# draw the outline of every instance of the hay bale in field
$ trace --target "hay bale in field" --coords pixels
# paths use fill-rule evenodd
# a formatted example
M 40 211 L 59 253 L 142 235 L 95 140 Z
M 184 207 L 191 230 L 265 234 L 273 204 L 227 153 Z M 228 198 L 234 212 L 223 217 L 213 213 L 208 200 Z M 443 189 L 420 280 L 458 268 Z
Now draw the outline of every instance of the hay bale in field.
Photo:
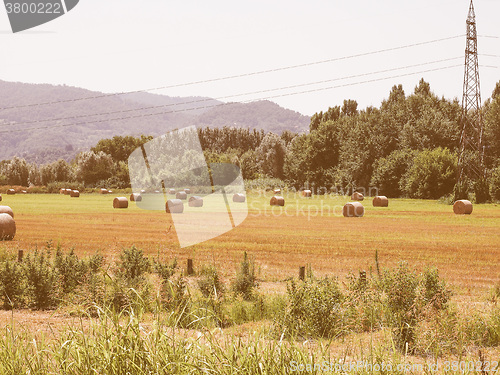
M 363 194 L 362 194 L 358 192 L 354 192 L 351 197 L 351 200 L 356 201 L 363 201 L 364 199 L 364 198 Z
M 70 197 L 80 197 L 80 192 L 77 190 L 72 190 L 70 194 Z
M 178 199 L 171 199 L 166 202 L 166 212 L 169 213 L 183 213 L 184 207 L 182 200 Z
M 191 198 L 190 196 L 188 203 L 189 207 L 203 207 L 203 198 L 198 196 L 192 196 Z
M 376 207 L 388 207 L 389 203 L 389 201 L 387 197 L 385 196 L 375 196 L 373 200 L 373 206 Z
M 467 200 L 459 200 L 454 203 L 453 208 L 454 213 L 459 215 L 470 214 L 471 214 L 473 210 L 473 206 L 471 202 Z
M 146 192 L 146 190 L 142 189 L 140 192 L 140 194 L 145 194 Z
M 343 206 L 343 216 L 346 217 L 362 217 L 364 214 L 364 207 L 361 203 L 357 202 L 350 202 Z
M 183 191 L 176 193 L 176 199 L 186 200 L 187 198 L 187 194 Z
M 305 197 L 312 197 L 312 191 L 310 190 L 303 190 L 302 192 L 302 196 Z
M 7 206 L 0 206 L 0 214 L 9 214 L 13 219 L 14 217 L 14 213 L 11 207 Z
M 64 195 L 66 190 L 65 188 L 61 188 L 59 192 L 60 194 Z
M 138 202 L 142 201 L 142 197 L 141 194 L 136 193 L 132 193 L 130 196 L 130 201 L 133 202 Z
M 246 199 L 245 195 L 240 193 L 237 193 L 233 195 L 233 202 L 240 203 L 244 203 Z
M 184 189 L 184 192 L 187 194 L 191 194 L 191 190 L 189 188 L 185 188 L 187 189 Z
M 101 194 L 108 194 L 108 189 L 102 188 L 101 188 L 99 192 Z
M 7 195 L 15 195 L 16 193 L 17 192 L 13 189 L 8 189 L 7 191 Z
M 24 194 L 28 194 L 28 192 L 26 190 L 22 190 L 21 193 Z
M 176 190 L 174 189 L 169 189 L 168 194 L 175 195 L 176 194 Z
M 158 190 L 156 190 L 155 189 L 154 194 L 160 194 L 162 193 Z
M 108 194 L 112 194 L 114 192 L 112 190 L 108 190 Z
M 128 208 L 128 199 L 125 197 L 115 197 L 113 201 L 113 208 Z
M 72 189 L 65 189 L 65 190 L 64 194 L 67 195 L 71 195 Z
M 0 215 L 0 240 L 11 240 L 14 238 L 16 231 L 16 227 L 15 220 L 9 214 L 3 213 L 1 214 Z
M 280 195 L 281 194 L 281 190 L 279 187 L 278 189 L 274 189 L 274 194 L 276 195 Z
M 279 196 L 273 196 L 270 201 L 270 205 L 273 206 L 283 206 L 285 205 L 285 201 L 283 197 Z

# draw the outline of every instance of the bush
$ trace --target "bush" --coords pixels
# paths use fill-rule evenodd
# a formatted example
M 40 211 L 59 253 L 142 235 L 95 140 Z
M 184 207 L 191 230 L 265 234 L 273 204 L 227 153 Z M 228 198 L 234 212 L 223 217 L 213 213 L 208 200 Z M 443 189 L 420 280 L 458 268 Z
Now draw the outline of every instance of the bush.
M 205 298 L 212 298 L 219 299 L 223 296 L 225 289 L 224 283 L 221 281 L 216 269 L 214 266 L 207 266 L 202 269 L 200 278 L 197 283 L 200 290 L 202 294 Z
M 143 280 L 146 272 L 149 272 L 150 268 L 150 264 L 149 260 L 145 257 L 142 250 L 132 246 L 131 248 L 125 249 L 121 252 L 120 257 L 120 262 L 118 263 L 117 276 L 125 280 L 130 284 L 135 284 Z
M 69 254 L 65 255 L 58 246 L 54 260 L 54 266 L 59 274 L 63 293 L 69 293 L 74 291 L 84 280 L 87 270 L 87 266 L 83 260 L 80 261 L 72 249 Z
M 387 296 L 387 321 L 393 329 L 393 335 L 395 343 L 399 349 L 405 351 L 407 345 L 411 347 L 415 339 L 415 331 L 419 315 L 419 307 L 416 303 L 417 297 L 417 289 L 419 282 L 417 275 L 409 268 L 407 262 L 402 262 L 396 270 L 387 271 L 383 276 L 383 289 Z
M 292 335 L 333 338 L 343 334 L 343 305 L 344 297 L 335 279 L 324 278 L 320 280 L 310 279 L 304 282 L 297 283 L 292 280 L 287 286 L 287 292 L 289 300 L 285 313 L 281 319 L 279 324 L 281 331 Z
M 58 298 L 60 294 L 60 289 L 59 275 L 53 266 L 50 260 L 50 251 L 41 251 L 35 250 L 35 252 L 27 256 L 23 262 L 23 266 L 27 284 L 27 293 L 30 304 L 37 309 L 46 309 L 56 307 L 58 303 Z
M 410 168 L 404 177 L 403 185 L 405 193 L 412 198 L 433 199 L 437 199 L 445 195 L 452 193 L 456 182 L 457 158 L 455 154 L 451 153 L 448 149 L 439 147 L 433 150 L 424 150 L 417 154 Z
M 175 270 L 177 267 L 177 262 L 176 258 L 171 264 L 162 263 L 159 259 L 157 260 L 153 259 L 153 268 L 154 272 L 160 276 L 163 281 L 169 280 L 170 277 L 174 274 Z
M 246 300 L 252 299 L 253 295 L 254 289 L 258 287 L 258 283 L 256 281 L 255 271 L 255 267 L 254 262 L 249 260 L 247 253 L 245 251 L 243 261 L 242 261 L 240 269 L 236 276 L 236 277 L 232 284 L 231 288 L 235 295 L 240 295 Z
M 24 273 L 20 264 L 14 261 L 6 261 L 2 266 L 0 270 L 0 290 L 3 301 L 3 305 L 5 309 L 13 309 L 22 305 L 22 299 L 25 283 Z

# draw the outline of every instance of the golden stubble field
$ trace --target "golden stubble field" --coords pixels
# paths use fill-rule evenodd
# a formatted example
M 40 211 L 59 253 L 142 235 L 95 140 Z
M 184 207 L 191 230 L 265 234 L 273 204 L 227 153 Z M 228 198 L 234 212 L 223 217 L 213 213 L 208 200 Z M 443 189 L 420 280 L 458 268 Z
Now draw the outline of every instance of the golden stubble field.
M 283 208 L 269 206 L 270 194 L 254 192 L 248 194 L 249 215 L 242 225 L 219 237 L 187 248 L 180 249 L 170 215 L 160 211 L 148 211 L 138 208 L 132 201 L 127 209 L 113 209 L 112 202 L 115 195 L 82 194 L 80 199 L 62 195 L 35 194 L 6 196 L 0 204 L 13 207 L 18 233 L 13 241 L 0 243 L 0 247 L 15 251 L 22 249 L 27 252 L 44 247 L 47 242 L 60 243 L 64 250 L 74 249 L 81 256 L 99 251 L 111 259 L 124 247 L 135 245 L 149 254 L 169 259 L 177 258 L 184 267 L 186 257 L 194 259 L 195 266 L 212 262 L 227 276 L 233 275 L 245 251 L 255 258 L 259 279 L 270 282 L 283 280 L 297 275 L 299 266 L 310 264 L 315 275 L 330 275 L 343 276 L 363 270 L 375 272 L 375 252 L 378 251 L 381 270 L 405 260 L 419 269 L 426 266 L 436 266 L 444 278 L 454 286 L 456 293 L 464 295 L 481 295 L 500 279 L 500 206 L 493 204 L 475 205 L 472 215 L 462 216 L 454 215 L 451 206 L 434 201 L 391 199 L 388 208 L 373 208 L 371 198 L 364 200 L 365 216 L 361 218 L 344 218 L 341 214 L 342 205 L 349 201 L 348 197 L 319 196 L 311 198 L 303 198 L 291 193 L 285 196 L 286 204 Z

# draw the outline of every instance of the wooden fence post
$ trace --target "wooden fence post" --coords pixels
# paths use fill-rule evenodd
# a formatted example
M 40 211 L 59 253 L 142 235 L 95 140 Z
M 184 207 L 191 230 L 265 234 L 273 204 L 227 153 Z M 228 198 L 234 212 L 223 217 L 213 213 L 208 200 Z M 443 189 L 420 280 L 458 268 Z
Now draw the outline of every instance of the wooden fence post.
M 299 266 L 299 279 L 303 281 L 305 280 L 305 266 L 301 266 L 300 268 Z
M 188 259 L 187 262 L 187 275 L 193 275 L 194 273 L 193 265 L 193 261 L 192 259 Z

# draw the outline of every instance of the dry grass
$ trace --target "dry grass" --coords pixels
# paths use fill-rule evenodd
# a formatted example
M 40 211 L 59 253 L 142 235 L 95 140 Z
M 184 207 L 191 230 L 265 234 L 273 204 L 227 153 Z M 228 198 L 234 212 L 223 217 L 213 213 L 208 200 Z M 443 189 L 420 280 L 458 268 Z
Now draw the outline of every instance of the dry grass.
M 362 269 L 375 271 L 374 254 L 378 250 L 381 268 L 391 267 L 403 259 L 419 268 L 429 264 L 438 267 L 442 276 L 455 286 L 457 293 L 465 295 L 482 295 L 497 282 L 500 276 L 500 207 L 493 205 L 475 205 L 473 214 L 469 216 L 454 215 L 452 207 L 433 201 L 393 199 L 389 208 L 373 208 L 368 197 L 364 218 L 342 218 L 342 207 L 350 197 L 324 197 L 302 198 L 297 195 L 285 195 L 286 207 L 269 207 L 270 195 L 248 194 L 249 216 L 241 226 L 215 239 L 184 249 L 179 249 L 171 217 L 163 211 L 145 211 L 130 203 L 129 210 L 112 210 L 112 197 L 103 195 L 82 195 L 79 200 L 68 200 L 58 194 L 50 195 L 19 195 L 6 197 L 4 204 L 10 205 L 16 213 L 17 234 L 14 241 L 2 243 L 0 247 L 25 250 L 43 246 L 48 240 L 59 241 L 66 248 L 74 247 L 80 255 L 90 254 L 98 250 L 111 257 L 124 247 L 134 244 L 149 254 L 161 254 L 168 257 L 177 257 L 183 266 L 185 258 L 194 258 L 196 264 L 213 263 L 228 274 L 233 274 L 244 250 L 255 257 L 259 278 L 268 281 L 282 280 L 297 274 L 298 267 L 310 263 L 316 275 L 329 274 L 342 275 Z

